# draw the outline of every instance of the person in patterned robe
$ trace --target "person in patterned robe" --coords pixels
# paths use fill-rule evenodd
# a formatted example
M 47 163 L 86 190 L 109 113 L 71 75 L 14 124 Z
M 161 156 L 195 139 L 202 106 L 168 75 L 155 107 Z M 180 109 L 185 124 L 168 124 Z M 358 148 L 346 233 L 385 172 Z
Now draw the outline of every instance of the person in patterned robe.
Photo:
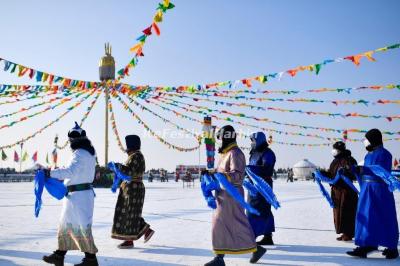
M 120 171 L 124 174 L 132 178 L 130 182 L 124 181 L 121 183 L 113 221 L 112 232 L 111 237 L 115 239 L 124 240 L 124 242 L 117 246 L 122 249 L 134 248 L 134 241 L 140 239 L 143 235 L 145 243 L 150 240 L 154 233 L 149 224 L 147 224 L 142 216 L 142 212 L 145 195 L 145 187 L 143 183 L 143 175 L 145 171 L 145 160 L 143 155 L 140 150 L 141 144 L 139 136 L 135 135 L 129 135 L 125 137 L 127 149 L 128 158 L 125 164 L 116 164 Z

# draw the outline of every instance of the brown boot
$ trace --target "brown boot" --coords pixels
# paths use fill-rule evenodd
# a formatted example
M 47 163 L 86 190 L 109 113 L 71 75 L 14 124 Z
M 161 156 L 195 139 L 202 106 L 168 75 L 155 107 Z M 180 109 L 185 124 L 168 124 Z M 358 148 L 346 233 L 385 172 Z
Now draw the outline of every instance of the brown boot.
M 150 228 L 145 232 L 144 239 L 144 243 L 146 243 L 150 240 L 153 235 L 154 235 L 155 231 Z
M 133 241 L 124 241 L 124 242 L 118 245 L 117 247 L 120 249 L 131 249 L 135 246 L 134 245 Z
M 352 239 L 353 238 L 345 234 L 343 234 L 342 237 L 342 241 L 351 241 Z

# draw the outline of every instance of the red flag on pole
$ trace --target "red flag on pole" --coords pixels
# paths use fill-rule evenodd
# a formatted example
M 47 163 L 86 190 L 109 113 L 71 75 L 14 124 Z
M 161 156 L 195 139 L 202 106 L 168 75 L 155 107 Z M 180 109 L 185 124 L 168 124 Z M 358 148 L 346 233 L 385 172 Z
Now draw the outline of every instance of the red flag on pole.
M 57 162 L 58 156 L 56 148 L 55 148 L 52 153 L 53 161 L 53 162 L 56 166 Z
M 19 157 L 17 152 L 15 150 L 14 153 L 14 160 L 15 162 L 19 162 Z
M 37 160 L 38 152 L 37 151 L 33 154 L 32 159 L 36 164 Z

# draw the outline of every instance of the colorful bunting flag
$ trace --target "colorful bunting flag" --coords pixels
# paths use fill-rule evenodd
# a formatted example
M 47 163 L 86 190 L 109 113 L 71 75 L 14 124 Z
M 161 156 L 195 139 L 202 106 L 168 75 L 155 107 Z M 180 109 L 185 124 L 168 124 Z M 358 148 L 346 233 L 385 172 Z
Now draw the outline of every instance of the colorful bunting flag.
M 14 152 L 14 162 L 19 162 L 19 157 L 17 152 L 15 150 Z
M 3 149 L 2 148 L 1 154 L 1 158 L 3 161 L 7 160 L 8 157 L 7 156 Z
M 55 165 L 57 164 L 58 157 L 57 150 L 55 147 L 54 150 L 52 152 L 52 160 Z
M 33 154 L 32 159 L 35 164 L 37 161 L 38 156 L 38 152 L 37 151 Z
M 24 162 L 26 161 L 28 157 L 28 152 L 27 154 L 26 150 L 22 157 L 21 161 Z

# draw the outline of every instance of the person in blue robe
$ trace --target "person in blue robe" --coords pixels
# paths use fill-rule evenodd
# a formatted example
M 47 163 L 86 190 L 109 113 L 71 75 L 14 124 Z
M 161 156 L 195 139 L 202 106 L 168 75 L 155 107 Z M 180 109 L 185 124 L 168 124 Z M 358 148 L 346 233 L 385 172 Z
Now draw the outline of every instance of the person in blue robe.
M 378 165 L 390 172 L 391 171 L 392 157 L 391 153 L 383 147 L 382 134 L 378 129 L 370 129 L 365 136 L 364 144 L 368 152 L 364 160 L 364 166 L 358 168 L 361 178 L 361 187 L 356 218 L 355 243 L 358 247 L 351 251 L 346 252 L 348 255 L 366 258 L 369 253 L 377 250 L 379 246 L 385 247 L 383 254 L 387 259 L 396 259 L 399 255 L 397 247 L 399 239 L 399 231 L 394 197 L 393 192 L 390 191 L 388 185 L 379 177 L 373 174 L 367 167 L 373 165 Z
M 264 179 L 272 188 L 273 186 L 273 182 L 272 178 L 276 159 L 274 152 L 270 149 L 265 136 L 263 132 L 252 133 L 251 138 L 251 147 L 249 163 L 254 173 Z M 272 234 L 275 230 L 274 217 L 271 210 L 271 206 L 261 194 L 259 193 L 253 196 L 249 194 L 248 199 L 248 203 L 254 208 L 259 211 L 260 215 L 258 216 L 247 212 L 248 219 L 256 237 L 263 236 L 263 238 L 256 244 L 263 245 L 274 245 Z

